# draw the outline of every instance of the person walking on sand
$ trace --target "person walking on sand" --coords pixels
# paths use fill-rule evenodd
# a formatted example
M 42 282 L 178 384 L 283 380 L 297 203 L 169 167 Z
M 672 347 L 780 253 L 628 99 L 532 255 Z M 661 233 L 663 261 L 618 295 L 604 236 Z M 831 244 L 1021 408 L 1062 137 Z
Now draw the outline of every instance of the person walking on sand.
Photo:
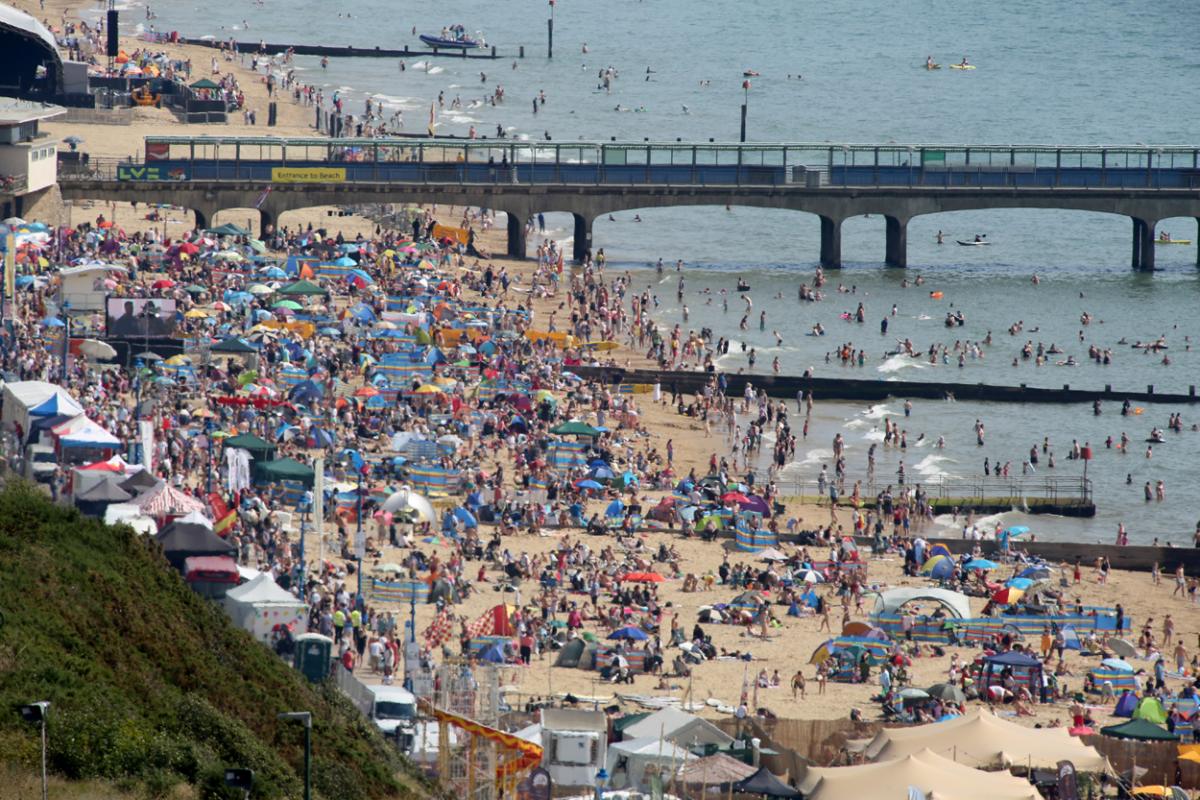
M 791 681 L 791 685 L 793 693 L 793 699 L 802 698 L 806 698 L 806 681 L 801 669 L 798 669 L 793 677 Z
M 824 597 L 820 597 L 818 602 L 820 607 L 819 611 L 821 615 L 821 622 L 818 630 L 831 631 L 831 626 L 829 616 L 829 612 L 828 603 Z

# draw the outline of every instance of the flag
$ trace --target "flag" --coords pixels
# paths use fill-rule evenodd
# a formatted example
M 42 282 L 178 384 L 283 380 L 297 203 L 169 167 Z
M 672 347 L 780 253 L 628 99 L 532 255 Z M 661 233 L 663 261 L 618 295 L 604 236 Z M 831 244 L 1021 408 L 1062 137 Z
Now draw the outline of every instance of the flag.
M 230 511 L 214 523 L 213 532 L 219 535 L 224 535 L 232 529 L 238 518 L 236 511 Z
M 428 134 L 431 138 L 435 136 L 436 118 L 435 105 L 431 101 L 428 128 Z
M 272 190 L 273 187 L 267 186 L 261 192 L 254 205 L 255 209 L 260 209 L 265 202 Z

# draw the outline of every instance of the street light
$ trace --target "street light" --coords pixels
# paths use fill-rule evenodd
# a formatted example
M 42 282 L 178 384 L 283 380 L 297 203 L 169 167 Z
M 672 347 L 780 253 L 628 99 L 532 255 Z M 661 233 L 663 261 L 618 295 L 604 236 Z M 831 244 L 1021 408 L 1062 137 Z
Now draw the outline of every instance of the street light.
M 48 789 L 47 782 L 47 734 L 46 725 L 50 701 L 39 701 L 34 703 L 20 706 L 19 713 L 26 722 L 40 725 L 41 741 L 41 762 L 42 800 L 47 800 Z
M 311 712 L 304 711 L 302 712 L 285 712 L 277 714 L 277 719 L 284 721 L 291 721 L 303 723 L 305 731 L 304 780 L 304 800 L 311 800 L 311 742 L 312 716 Z

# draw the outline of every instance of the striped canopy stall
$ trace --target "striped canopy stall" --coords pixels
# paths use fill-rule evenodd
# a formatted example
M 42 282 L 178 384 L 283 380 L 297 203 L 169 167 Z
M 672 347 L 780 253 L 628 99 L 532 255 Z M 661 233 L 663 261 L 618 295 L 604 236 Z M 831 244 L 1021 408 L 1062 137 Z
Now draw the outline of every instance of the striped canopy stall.
M 165 482 L 142 497 L 135 501 L 142 513 L 149 517 L 182 516 L 194 512 L 198 512 L 207 516 L 210 512 L 208 504 L 177 489 Z

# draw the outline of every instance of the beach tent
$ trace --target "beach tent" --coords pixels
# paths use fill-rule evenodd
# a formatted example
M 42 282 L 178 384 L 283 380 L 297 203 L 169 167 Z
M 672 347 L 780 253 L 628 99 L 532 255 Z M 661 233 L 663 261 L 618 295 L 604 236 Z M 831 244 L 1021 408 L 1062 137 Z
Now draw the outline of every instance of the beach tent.
M 1166 724 L 1168 716 L 1162 704 L 1156 697 L 1150 696 L 1146 696 L 1138 703 L 1137 707 L 1133 712 L 1131 717 L 1135 720 L 1143 720 L 1157 724 Z
M 876 594 L 876 601 L 872 616 L 891 615 L 898 614 L 902 607 L 911 602 L 925 601 L 938 603 L 956 618 L 971 618 L 969 599 L 961 593 L 933 587 L 892 588 Z
M 657 734 L 653 736 L 637 738 L 608 745 L 606 769 L 610 777 L 609 786 L 614 789 L 624 789 L 646 791 L 645 773 L 648 766 L 657 766 L 665 775 L 684 762 L 693 761 L 696 757 L 685 749 L 660 739 Z
M 579 668 L 584 656 L 587 645 L 586 641 L 580 637 L 569 641 L 560 649 L 554 664 L 556 667 L 573 668 Z
M 981 684 L 981 689 L 1003 684 L 1003 676 L 1007 671 L 1019 682 L 1024 683 L 1034 700 L 1038 701 L 1042 696 L 1043 663 L 1035 657 L 1022 652 L 1010 651 L 985 658 Z
M 866 758 L 873 761 L 885 761 L 910 755 L 925 750 L 967 766 L 985 769 L 1004 768 L 1021 765 L 1052 769 L 1062 760 L 1070 760 L 1080 772 L 1101 772 L 1107 769 L 1107 760 L 1095 748 L 1084 745 L 1079 739 L 1070 735 L 1066 728 L 1030 728 L 997 716 L 987 709 L 975 708 L 964 715 L 950 720 L 911 727 L 882 729 L 867 745 L 864 751 Z
M 821 768 L 810 767 L 798 788 L 807 800 L 894 800 L 898 796 L 903 797 L 905 788 L 915 789 L 927 796 L 936 793 L 937 797 L 970 799 L 982 796 L 991 800 L 1041 800 L 1041 794 L 1028 781 L 1005 772 L 983 772 L 925 749 L 901 758 L 854 766 Z
M 624 736 L 631 739 L 660 737 L 664 740 L 692 749 L 700 745 L 714 744 L 724 746 L 732 742 L 733 738 L 710 722 L 680 709 L 668 707 L 653 713 L 645 719 L 627 728 L 624 732 Z
M 717 787 L 734 782 L 743 781 L 752 786 L 751 780 L 757 773 L 754 767 L 723 753 L 715 753 L 687 764 L 680 768 L 676 777 L 680 783 L 706 787 Z M 754 791 L 748 793 L 767 794 L 760 791 Z M 787 796 L 792 797 L 798 796 L 798 792 Z M 767 773 L 774 780 L 779 781 L 774 776 Z M 744 789 L 737 790 L 746 793 Z
M 1082 644 L 1074 626 L 1067 625 L 1060 628 L 1063 635 L 1065 649 L 1078 650 L 1082 650 Z
M 262 572 L 252 580 L 228 591 L 223 602 L 225 609 L 235 624 L 251 633 L 259 641 L 270 642 L 272 633 L 278 625 L 296 632 L 303 632 L 307 613 L 307 605 L 276 584 L 270 573 Z
M 255 464 L 256 474 L 259 480 L 264 482 L 287 481 L 295 481 L 311 489 L 315 479 L 315 473 L 312 468 L 289 457 L 265 462 L 259 462 Z
M 802 793 L 787 784 L 763 766 L 748 777 L 733 784 L 732 790 L 742 794 L 748 794 L 782 798 L 798 798 Z
M 234 546 L 203 525 L 174 522 L 164 527 L 156 536 L 156 540 L 162 548 L 168 561 L 177 568 L 181 568 L 188 557 L 207 556 L 212 555 L 231 556 L 235 554 Z
M 1117 717 L 1132 718 L 1136 709 L 1137 711 L 1139 699 L 1136 694 L 1131 690 L 1125 689 L 1118 699 L 1112 715 Z
M 1164 728 L 1146 720 L 1140 719 L 1135 719 L 1128 722 L 1113 726 L 1109 726 L 1101 729 L 1100 733 L 1105 736 L 1116 738 L 1149 741 L 1177 741 L 1178 737 Z
M 29 431 L 32 410 L 40 406 L 52 397 L 59 397 L 64 409 L 72 409 L 76 415 L 81 414 L 83 410 L 67 391 L 58 385 L 41 381 L 15 381 L 5 383 L 3 388 L 2 417 L 5 422 L 10 424 L 15 423 L 20 424 L 23 430 Z
M 217 227 L 206 230 L 209 233 L 215 234 L 220 237 L 229 236 L 248 236 L 250 231 L 232 223 L 227 223 Z M 207 79 L 203 79 L 191 84 L 191 88 L 216 89 L 220 87 L 214 85 L 205 85 L 213 83 Z
M 258 436 L 251 434 L 241 434 L 222 441 L 223 447 L 227 449 L 232 448 L 246 450 L 254 460 L 269 460 L 274 457 L 275 446 Z

